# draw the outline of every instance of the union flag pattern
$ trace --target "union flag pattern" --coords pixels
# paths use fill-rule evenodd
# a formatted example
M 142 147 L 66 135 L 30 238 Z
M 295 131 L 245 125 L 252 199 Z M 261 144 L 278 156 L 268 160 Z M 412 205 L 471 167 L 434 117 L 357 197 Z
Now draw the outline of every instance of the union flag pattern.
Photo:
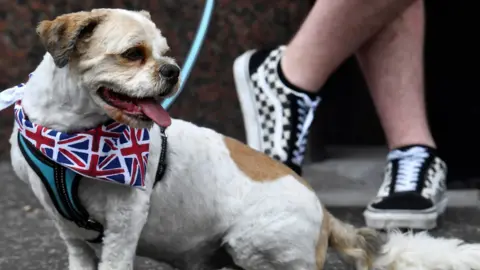
M 148 129 L 136 129 L 117 122 L 107 123 L 96 128 L 81 132 L 71 133 L 60 132 L 35 124 L 28 120 L 22 108 L 20 100 L 14 106 L 15 118 L 20 134 L 51 160 L 83 176 L 135 187 L 144 187 L 148 159 L 150 138 Z

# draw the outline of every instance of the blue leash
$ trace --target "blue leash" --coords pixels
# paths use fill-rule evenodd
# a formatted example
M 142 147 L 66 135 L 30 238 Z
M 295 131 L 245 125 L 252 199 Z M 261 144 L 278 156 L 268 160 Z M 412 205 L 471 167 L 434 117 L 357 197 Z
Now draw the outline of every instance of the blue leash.
M 207 32 L 209 25 L 210 20 L 214 9 L 214 0 L 206 0 L 204 9 L 203 14 L 192 45 L 188 54 L 185 62 L 182 68 L 182 71 L 180 76 L 181 82 L 178 90 L 175 95 L 164 100 L 161 105 L 167 111 L 183 90 L 187 80 L 190 74 L 197 59 Z

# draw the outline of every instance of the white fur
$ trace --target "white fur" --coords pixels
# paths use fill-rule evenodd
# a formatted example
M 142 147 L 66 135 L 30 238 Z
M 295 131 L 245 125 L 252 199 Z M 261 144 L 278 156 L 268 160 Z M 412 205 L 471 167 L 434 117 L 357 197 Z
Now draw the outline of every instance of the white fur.
M 384 246 L 382 252 L 384 255 L 378 258 L 375 263 L 376 269 L 415 270 L 465 270 L 480 269 L 480 244 L 468 244 L 458 239 L 434 238 L 425 232 L 415 234 L 411 233 L 403 234 L 399 232 L 390 232 L 388 241 Z
M 30 78 L 24 89 L 25 94 L 22 100 L 22 104 L 26 113 L 32 122 L 57 130 L 62 131 L 90 128 L 103 122 L 108 118 L 102 109 L 94 102 L 86 87 L 81 85 L 79 76 L 70 72 L 68 68 L 60 69 L 56 67 L 50 54 L 46 53 L 43 60 L 34 72 L 35 75 Z
M 79 196 L 90 214 L 106 227 L 103 244 L 89 245 L 83 239 L 95 237 L 95 233 L 83 230 L 59 216 L 40 180 L 24 159 L 17 145 L 17 127 L 15 126 L 10 140 L 12 165 L 18 177 L 28 183 L 36 196 L 54 221 L 68 248 L 70 270 L 129 270 L 133 268 L 133 257 L 137 254 L 168 263 L 180 269 L 210 269 L 206 260 L 221 246 L 225 246 L 237 265 L 247 269 L 316 269 L 315 252 L 322 222 L 325 216 L 320 202 L 313 192 L 289 174 L 263 183 L 252 181 L 234 162 L 221 134 L 176 119 L 168 129 L 167 169 L 162 181 L 153 187 L 161 146 L 159 127 L 155 125 L 150 130 L 151 143 L 145 191 L 86 178 L 80 183 Z M 51 56 L 47 53 L 26 87 L 23 105 L 26 113 L 33 122 L 59 130 L 68 130 L 92 127 L 104 121 L 107 115 L 93 93 L 99 82 L 107 79 L 116 85 L 124 85 L 123 91 L 145 94 L 149 84 L 163 90 L 162 80 L 154 81 L 143 80 L 151 71 L 148 66 L 135 71 L 135 76 L 120 75 L 103 67 L 106 58 L 100 53 L 81 60 L 77 66 L 56 67 Z M 434 239 L 426 235 L 409 236 L 392 234 L 385 248 L 385 254 L 376 261 L 377 266 L 387 269 L 414 269 L 467 269 L 463 268 L 449 268 L 450 264 L 456 267 L 469 266 L 473 269 L 479 269 L 478 246 L 456 246 L 455 240 Z M 139 29 L 152 29 L 153 23 L 138 13 L 120 10 L 108 10 L 112 18 L 132 17 L 129 28 L 123 30 L 123 36 L 128 37 L 133 30 L 139 38 L 148 39 L 154 48 L 156 62 L 168 61 L 162 56 L 167 46 L 159 31 L 140 31 Z M 106 43 L 107 50 L 116 46 L 127 47 L 130 41 L 119 38 L 114 44 Z M 105 35 L 115 35 L 116 30 L 112 32 L 99 32 Z M 435 254 L 425 251 L 438 249 Z

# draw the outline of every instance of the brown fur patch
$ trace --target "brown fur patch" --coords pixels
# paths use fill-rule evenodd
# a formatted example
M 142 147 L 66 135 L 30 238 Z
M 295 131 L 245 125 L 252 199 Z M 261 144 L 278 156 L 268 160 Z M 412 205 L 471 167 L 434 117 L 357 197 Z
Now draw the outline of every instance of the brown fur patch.
M 141 66 L 148 62 L 150 62 L 155 65 L 157 64 L 157 60 L 153 59 L 152 53 L 152 49 L 150 45 L 143 43 L 141 43 L 129 49 L 132 50 L 139 50 L 142 54 L 144 56 L 142 60 L 133 61 L 130 59 L 125 58 L 122 54 L 114 54 L 115 58 L 116 57 L 119 64 L 124 65 L 128 67 Z
M 104 14 L 98 14 L 93 15 L 92 12 L 83 12 L 79 12 L 62 15 L 51 21 L 47 20 L 40 22 L 37 27 L 36 31 L 39 36 L 41 41 L 45 48 L 52 56 L 57 66 L 62 67 L 66 65 L 75 48 L 78 41 L 92 33 L 94 29 L 104 16 Z
M 229 149 L 231 158 L 235 162 L 239 169 L 254 181 L 272 181 L 284 176 L 290 175 L 295 177 L 300 182 L 310 189 L 311 189 L 310 185 L 302 178 L 287 166 L 273 159 L 262 153 L 251 148 L 237 140 L 229 137 L 225 137 L 224 140 L 227 148 Z

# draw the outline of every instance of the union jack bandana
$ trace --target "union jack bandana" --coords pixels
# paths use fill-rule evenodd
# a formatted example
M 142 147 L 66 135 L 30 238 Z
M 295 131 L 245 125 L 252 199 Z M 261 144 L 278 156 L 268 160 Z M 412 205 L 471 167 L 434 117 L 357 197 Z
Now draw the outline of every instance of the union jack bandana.
M 37 149 L 51 160 L 85 177 L 100 179 L 110 182 L 144 189 L 145 183 L 145 178 L 148 160 L 150 138 L 148 129 L 136 129 L 117 122 L 107 123 L 96 128 L 81 132 L 71 133 L 60 132 L 36 124 L 29 121 L 22 108 L 21 101 L 17 101 L 14 108 L 15 118 L 20 133 Z

